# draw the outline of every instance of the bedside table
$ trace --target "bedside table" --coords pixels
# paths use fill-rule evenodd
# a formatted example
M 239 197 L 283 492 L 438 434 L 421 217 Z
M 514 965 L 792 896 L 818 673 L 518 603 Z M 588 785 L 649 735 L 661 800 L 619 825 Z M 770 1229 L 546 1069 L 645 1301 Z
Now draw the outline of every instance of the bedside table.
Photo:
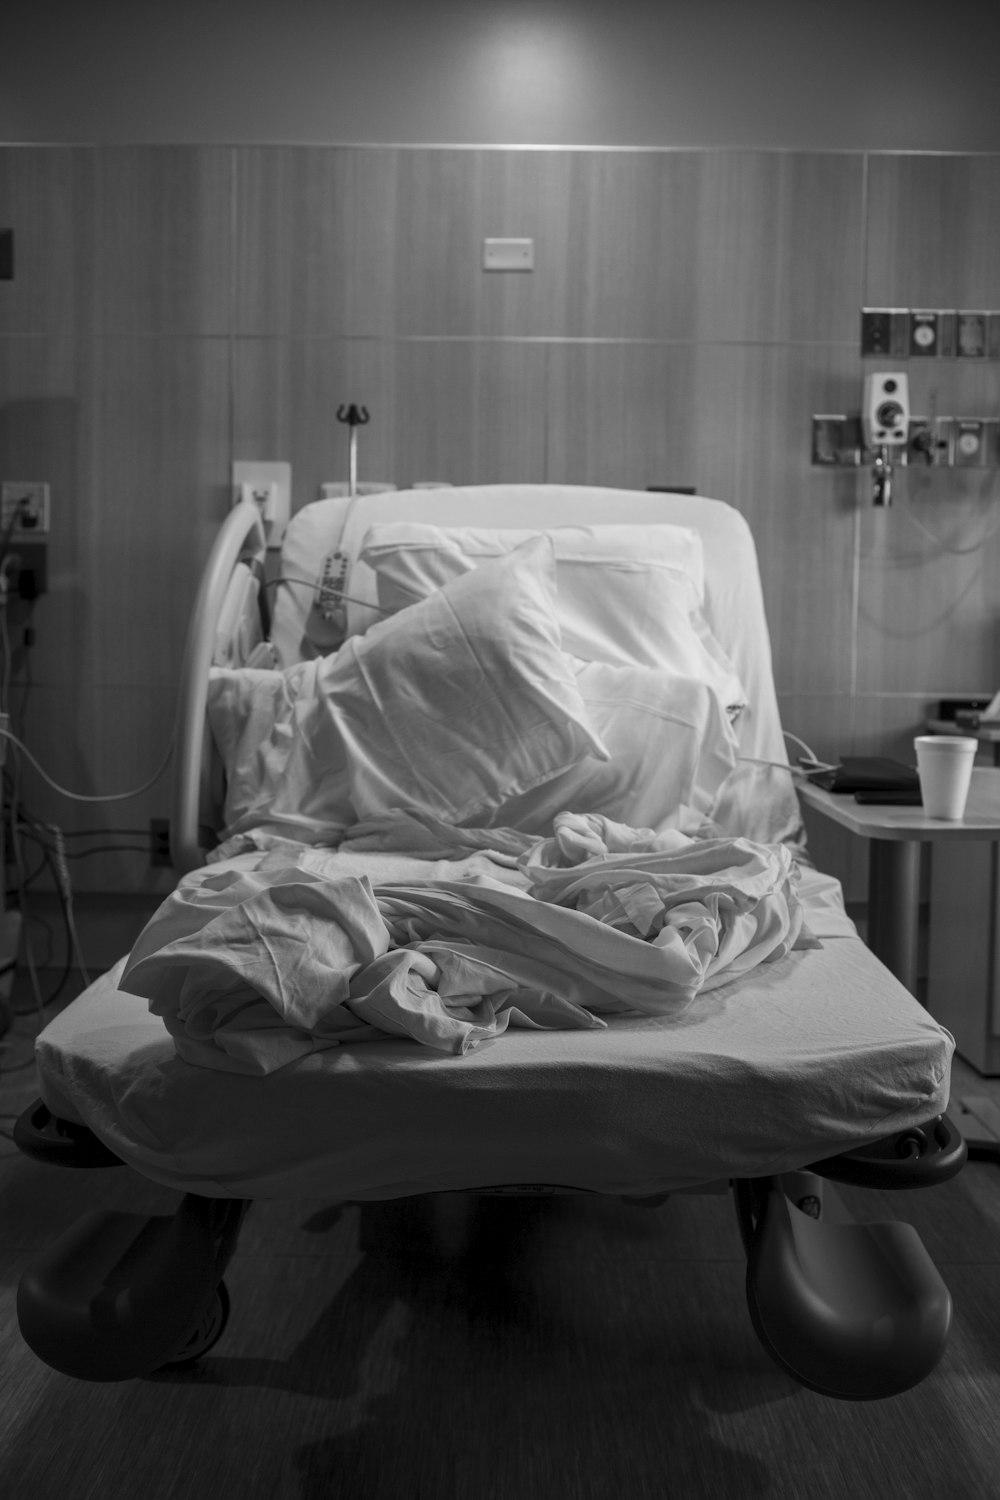
M 973 772 L 965 815 L 958 823 L 928 818 L 920 806 L 860 805 L 849 794 L 833 794 L 806 782 L 796 784 L 801 801 L 869 843 L 868 945 L 911 992 L 915 991 L 921 845 L 926 843 L 956 845 L 976 842 L 989 844 L 991 862 L 995 866 L 1000 835 L 1000 769 L 976 768 Z M 935 1018 L 949 1024 L 935 1009 Z

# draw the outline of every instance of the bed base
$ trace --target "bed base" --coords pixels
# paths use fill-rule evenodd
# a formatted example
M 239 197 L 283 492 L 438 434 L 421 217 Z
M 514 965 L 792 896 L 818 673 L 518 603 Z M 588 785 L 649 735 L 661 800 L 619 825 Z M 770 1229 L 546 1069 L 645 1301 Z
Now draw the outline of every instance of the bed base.
M 746 1294 L 752 1325 L 769 1356 L 799 1384 L 832 1398 L 859 1401 L 892 1397 L 918 1384 L 943 1355 L 953 1314 L 949 1292 L 913 1227 L 896 1221 L 868 1224 L 829 1218 L 823 1211 L 822 1178 L 871 1188 L 902 1189 L 937 1185 L 956 1175 L 966 1160 L 965 1142 L 946 1115 L 925 1124 L 784 1176 L 733 1180 L 731 1186 L 747 1260 Z M 23 1273 L 16 1307 L 22 1336 L 40 1360 L 64 1374 L 89 1381 L 121 1381 L 195 1361 L 222 1336 L 230 1307 L 222 1274 L 234 1252 L 249 1201 L 207 1198 L 188 1193 L 172 1216 L 97 1211 L 83 1215 Z M 123 1163 L 85 1127 L 59 1120 L 38 1100 L 15 1123 L 14 1139 L 24 1154 L 48 1165 L 99 1170 Z M 528 1194 L 580 1191 L 546 1184 L 497 1185 L 479 1191 Z M 374 1249 L 369 1231 L 363 1248 Z

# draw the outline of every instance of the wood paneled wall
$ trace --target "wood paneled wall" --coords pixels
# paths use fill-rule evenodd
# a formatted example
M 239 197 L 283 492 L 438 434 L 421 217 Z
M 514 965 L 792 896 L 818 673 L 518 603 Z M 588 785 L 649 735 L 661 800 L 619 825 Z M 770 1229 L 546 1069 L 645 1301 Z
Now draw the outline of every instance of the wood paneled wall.
M 0 283 L 0 477 L 49 479 L 53 504 L 49 592 L 32 610 L 35 647 L 23 650 L 24 610 L 10 609 L 15 709 L 30 747 L 56 779 L 82 792 L 116 791 L 141 783 L 161 759 L 169 734 L 183 634 L 201 563 L 226 507 L 233 458 L 290 460 L 296 507 L 314 498 L 322 480 L 346 478 L 346 429 L 334 420 L 340 402 L 366 403 L 373 419 L 360 436 L 360 477 L 397 482 L 539 480 L 631 486 L 690 484 L 743 510 L 757 535 L 784 723 L 826 756 L 875 749 L 901 755 L 936 696 L 1000 686 L 997 634 L 1000 489 L 996 471 L 901 472 L 892 510 L 872 509 L 868 476 L 810 466 L 810 414 L 858 409 L 865 365 L 857 347 L 861 305 L 1000 308 L 1000 158 L 747 151 L 597 151 L 208 146 L 204 147 L 14 147 L 0 151 L 0 226 L 16 230 L 16 280 Z M 915 359 L 909 365 L 915 407 L 933 414 L 1000 416 L 1000 364 Z M 167 810 L 166 780 L 130 803 L 68 804 L 27 770 L 24 790 L 37 815 L 70 829 L 142 827 Z M 81 889 L 164 889 L 141 853 L 77 861 Z M 535 238 L 534 274 L 484 275 L 481 241 L 492 234 Z M 859 894 L 862 862 L 832 833 L 816 831 L 815 854 Z

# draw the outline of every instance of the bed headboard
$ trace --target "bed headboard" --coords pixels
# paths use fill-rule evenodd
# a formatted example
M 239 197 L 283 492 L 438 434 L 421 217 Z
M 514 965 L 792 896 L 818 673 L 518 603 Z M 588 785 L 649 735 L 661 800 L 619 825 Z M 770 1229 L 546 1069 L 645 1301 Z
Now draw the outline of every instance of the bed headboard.
M 323 559 L 339 551 L 353 560 L 371 524 L 405 519 L 443 526 L 498 527 L 533 529 L 564 525 L 643 524 L 668 523 L 691 527 L 701 535 L 706 567 L 706 617 L 718 639 L 728 653 L 749 696 L 752 713 L 746 716 L 744 753 L 785 761 L 785 751 L 772 675 L 771 651 L 754 541 L 744 517 L 727 503 L 703 497 L 588 487 L 518 484 L 385 493 L 317 502 L 298 512 L 287 529 L 280 568 L 285 577 L 307 579 L 306 585 L 284 584 L 275 591 L 272 639 L 285 666 L 309 652 L 303 637 Z M 375 600 L 375 576 L 362 564 L 352 562 L 349 589 L 352 598 Z
M 801 839 L 801 820 L 790 775 L 758 762 L 788 763 L 772 674 L 770 642 L 754 542 L 745 518 L 730 505 L 707 497 L 576 486 L 515 484 L 386 492 L 318 501 L 299 510 L 287 527 L 278 572 L 279 578 L 304 581 L 276 583 L 271 636 L 282 666 L 318 652 L 304 634 L 325 564 L 334 571 L 350 564 L 349 594 L 355 599 L 375 601 L 375 575 L 354 559 L 371 524 L 405 520 L 444 526 L 535 529 L 569 525 L 672 524 L 694 528 L 701 536 L 705 563 L 705 614 L 712 630 L 731 659 L 747 693 L 748 705 L 737 723 L 741 756 L 746 757 L 733 789 L 727 829 L 767 840 Z M 175 785 L 171 848 L 178 868 L 191 868 L 203 859 L 190 785 L 182 789 Z M 191 748 L 182 751 L 190 781 Z M 354 623 L 366 616 L 352 604 Z

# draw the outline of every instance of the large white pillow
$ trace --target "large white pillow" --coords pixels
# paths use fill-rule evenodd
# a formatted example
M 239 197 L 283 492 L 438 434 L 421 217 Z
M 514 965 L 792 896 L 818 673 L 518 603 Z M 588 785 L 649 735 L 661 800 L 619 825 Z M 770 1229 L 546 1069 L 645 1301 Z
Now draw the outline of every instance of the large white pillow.
M 225 770 L 224 838 L 256 830 L 313 844 L 334 845 L 357 819 L 350 798 L 346 756 L 338 730 L 323 706 L 322 672 L 326 661 L 319 658 L 282 671 L 212 668 L 206 702 L 209 725 Z
M 553 548 L 549 539 L 537 535 L 513 550 L 453 579 L 435 593 L 346 642 L 323 673 L 329 709 L 345 746 L 352 801 L 360 819 L 397 808 L 424 811 L 458 824 L 485 817 L 493 807 L 589 757 L 605 760 L 608 754 L 587 716 L 570 658 L 563 652 L 557 615 Z
M 745 694 L 728 657 L 711 632 L 701 610 L 704 599 L 704 563 L 701 538 L 694 529 L 666 524 L 552 528 L 542 533 L 517 530 L 442 527 L 398 521 L 371 526 L 363 541 L 358 559 L 375 573 L 379 608 L 391 614 L 489 560 L 510 553 L 532 535 L 548 535 L 555 549 L 559 620 L 564 650 L 583 660 L 662 667 L 707 682 L 731 709 L 745 704 Z
M 608 749 L 608 762 L 584 761 L 528 793 L 503 803 L 492 816 L 492 825 L 517 828 L 530 833 L 550 835 L 553 817 L 561 811 L 602 814 L 617 822 L 658 831 L 671 827 L 693 827 L 712 814 L 718 794 L 737 762 L 738 746 L 735 732 L 717 694 L 703 682 L 657 668 L 578 662 L 577 680 L 588 717 Z
M 350 640 L 335 654 L 279 672 L 213 670 L 209 696 L 209 721 L 227 771 L 226 836 L 261 828 L 314 843 L 335 842 L 351 822 L 399 809 L 425 812 L 457 824 L 486 819 L 495 806 L 590 758 L 606 759 L 608 754 L 588 718 L 570 658 L 562 651 L 556 604 L 552 543 L 540 535 Z

